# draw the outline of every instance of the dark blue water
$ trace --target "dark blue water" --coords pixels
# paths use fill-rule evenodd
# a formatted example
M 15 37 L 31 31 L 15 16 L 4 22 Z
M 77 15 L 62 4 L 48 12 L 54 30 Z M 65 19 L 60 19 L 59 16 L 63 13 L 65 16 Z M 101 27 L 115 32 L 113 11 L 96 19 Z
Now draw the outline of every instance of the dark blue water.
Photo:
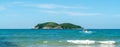
M 106 47 L 110 46 L 115 47 L 119 47 L 120 41 L 120 29 L 89 29 L 88 31 L 89 33 L 82 32 L 81 30 L 42 30 L 26 29 L 1 29 L 0 32 L 0 47 L 61 47 L 59 46 L 64 47 L 101 47 L 105 46 Z M 88 40 L 87 42 L 87 44 L 83 45 L 82 46 L 83 41 L 82 43 L 81 40 L 84 41 Z M 89 43 L 91 43 L 88 41 L 95 41 L 94 44 L 88 44 Z M 80 43 L 74 43 L 77 39 Z M 72 40 L 74 42 L 68 42 L 68 40 Z M 107 44 L 102 46 L 101 45 L 101 44 Z M 100 42 L 101 41 L 103 42 Z M 110 43 L 112 44 L 109 44 Z

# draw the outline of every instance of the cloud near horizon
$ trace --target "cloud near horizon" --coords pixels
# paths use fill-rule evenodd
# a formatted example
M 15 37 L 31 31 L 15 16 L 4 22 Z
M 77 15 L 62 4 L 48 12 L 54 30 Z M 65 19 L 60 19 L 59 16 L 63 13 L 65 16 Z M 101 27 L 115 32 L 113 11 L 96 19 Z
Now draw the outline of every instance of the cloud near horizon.
M 88 8 L 81 6 L 68 6 L 55 4 L 36 4 L 36 7 L 49 9 L 55 9 L 59 8 L 66 9 L 88 9 Z
M 28 7 L 29 6 L 30 7 L 44 8 L 44 9 L 58 9 L 58 8 L 61 8 L 61 9 L 89 9 L 88 7 L 85 7 L 85 6 L 81 6 L 80 5 L 78 6 L 78 5 L 74 5 L 72 6 L 71 5 L 69 6 L 69 5 L 60 5 L 60 4 L 40 4 L 40 3 L 31 3 L 31 2 L 11 2 L 10 4 L 12 4 L 12 5 L 14 4 L 14 5 L 18 5 L 19 4 L 20 6 Z M 20 4 L 21 4 L 21 5 Z
M 38 12 L 42 13 L 53 14 L 61 15 L 61 14 L 73 16 L 94 16 L 101 15 L 101 13 L 86 13 L 82 12 L 72 11 L 71 10 L 77 10 L 75 9 L 81 10 L 82 8 L 83 12 L 85 8 L 86 10 L 90 8 L 88 8 L 83 6 L 75 6 L 77 5 L 71 6 L 65 5 L 51 4 L 41 4 L 37 3 L 23 2 L 11 2 L 10 5 L 12 6 L 16 6 L 16 5 L 20 7 L 26 7 L 31 8 L 29 7 L 39 8 L 36 12 L 40 11 Z M 0 10 L 4 10 L 7 8 L 4 7 L 0 7 Z M 69 9 L 69 10 L 65 10 L 65 9 Z M 59 10 L 60 8 L 60 12 Z M 52 11 L 51 12 L 51 10 L 52 10 Z
M 65 11 L 51 11 L 47 10 L 43 10 L 39 12 L 50 14 L 62 14 L 74 16 L 92 16 L 103 15 L 100 13 L 87 13 L 77 12 Z

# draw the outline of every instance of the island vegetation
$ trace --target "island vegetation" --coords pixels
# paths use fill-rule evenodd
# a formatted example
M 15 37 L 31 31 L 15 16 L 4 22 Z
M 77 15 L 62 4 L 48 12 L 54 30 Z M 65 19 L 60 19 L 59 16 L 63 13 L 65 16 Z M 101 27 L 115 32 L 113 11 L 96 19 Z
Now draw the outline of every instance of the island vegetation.
M 60 24 L 53 22 L 47 22 L 45 23 L 40 23 L 38 24 L 33 28 L 38 29 L 79 29 L 83 27 L 76 25 L 69 23 L 64 23 Z

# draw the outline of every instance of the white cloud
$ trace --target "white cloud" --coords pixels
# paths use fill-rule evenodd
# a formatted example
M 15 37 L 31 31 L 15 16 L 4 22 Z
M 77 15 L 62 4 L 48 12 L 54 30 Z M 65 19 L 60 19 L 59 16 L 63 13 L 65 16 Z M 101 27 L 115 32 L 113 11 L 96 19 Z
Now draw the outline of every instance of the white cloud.
M 52 4 L 37 4 L 36 7 L 42 8 L 53 9 L 57 8 L 57 6 Z
M 12 4 L 24 4 L 24 2 L 12 2 Z
M 75 4 L 77 5 L 67 5 L 55 4 L 43 4 L 39 3 L 27 2 L 22 2 L 16 1 L 14 2 L 8 3 L 7 5 L 11 7 L 14 6 L 27 7 L 31 7 L 38 8 L 42 9 L 40 8 L 47 9 L 88 9 L 90 8 L 83 6 Z
M 58 8 L 69 9 L 88 9 L 88 8 L 77 6 L 67 6 L 63 5 L 51 4 L 37 4 L 34 6 L 41 8 L 54 9 Z
M 61 12 L 54 11 L 50 11 L 45 10 L 41 11 L 40 12 L 51 14 L 61 14 Z
M 86 13 L 74 12 L 65 12 L 65 14 L 76 16 L 91 16 L 102 15 L 99 13 Z
M 28 7 L 34 7 L 38 8 L 51 9 L 60 9 L 58 8 L 65 9 L 89 9 L 89 8 L 82 6 L 75 6 L 77 5 L 71 6 L 65 5 L 53 4 L 43 4 L 31 3 L 19 2 L 13 2 L 13 4 L 21 4 L 21 6 Z
M 69 6 L 65 5 L 51 4 L 40 4 L 34 3 L 20 2 L 12 2 L 11 6 L 12 4 L 12 6 L 17 5 L 23 7 L 34 7 L 34 10 L 36 8 L 40 8 L 40 10 L 42 9 L 41 8 L 45 9 L 39 12 L 41 12 L 45 13 L 54 14 L 62 14 L 76 16 L 91 16 L 102 15 L 99 13 L 89 13 L 75 12 L 76 11 L 80 10 L 79 9 L 89 9 L 89 8 L 82 6 L 75 6 L 77 5 L 71 6 L 73 5 Z M 4 7 L 2 7 L 4 8 L 0 7 L 0 10 L 5 9 Z M 68 11 L 64 11 L 66 10 L 64 9 L 68 9 L 70 10 Z M 64 10 L 62 11 L 56 11 L 60 9 L 60 10 Z M 47 10 L 49 9 L 53 10 L 51 11 Z M 76 10 L 73 12 L 74 11 L 70 11 L 71 10 Z M 83 11 L 84 10 L 82 10 L 82 11 Z M 77 10 L 77 9 L 78 9 L 78 10 Z
M 39 11 L 43 13 L 54 14 L 62 14 L 74 16 L 94 16 L 101 15 L 101 13 L 84 13 L 78 12 L 74 12 L 68 11 L 70 12 L 66 11 L 55 11 L 43 10 L 44 11 Z

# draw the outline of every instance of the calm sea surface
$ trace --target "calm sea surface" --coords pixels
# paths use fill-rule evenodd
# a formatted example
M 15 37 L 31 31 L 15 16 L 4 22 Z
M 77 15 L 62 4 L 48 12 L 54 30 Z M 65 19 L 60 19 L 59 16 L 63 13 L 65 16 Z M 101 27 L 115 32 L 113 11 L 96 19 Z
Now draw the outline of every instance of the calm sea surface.
M 0 29 L 0 47 L 120 47 L 120 29 L 89 29 L 88 32 L 83 32 L 80 30 L 41 30 L 25 29 Z

